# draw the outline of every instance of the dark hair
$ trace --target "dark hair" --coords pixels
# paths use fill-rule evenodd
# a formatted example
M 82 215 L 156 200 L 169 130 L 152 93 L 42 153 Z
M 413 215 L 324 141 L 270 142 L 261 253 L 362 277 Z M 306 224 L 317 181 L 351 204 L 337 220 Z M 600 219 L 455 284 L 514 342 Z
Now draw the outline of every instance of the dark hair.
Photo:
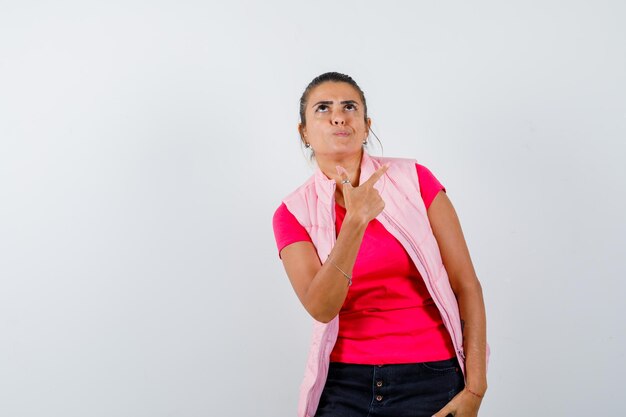
M 354 87 L 360 95 L 360 98 L 363 103 L 364 109 L 365 120 L 367 120 L 367 106 L 365 97 L 363 91 L 351 76 L 336 72 L 327 72 L 316 77 L 310 82 L 304 91 L 300 99 L 300 120 L 302 125 L 306 124 L 305 112 L 310 92 L 319 85 L 326 82 L 344 82 Z

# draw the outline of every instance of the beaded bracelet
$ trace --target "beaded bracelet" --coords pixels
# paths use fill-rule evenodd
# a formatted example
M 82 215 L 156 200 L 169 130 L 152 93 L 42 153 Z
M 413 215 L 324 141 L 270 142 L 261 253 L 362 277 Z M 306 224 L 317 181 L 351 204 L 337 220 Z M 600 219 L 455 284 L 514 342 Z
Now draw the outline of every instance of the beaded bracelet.
M 474 392 L 468 388 L 466 387 L 465 386 L 465 390 L 469 392 L 471 394 L 479 398 L 483 398 L 483 395 L 477 394 L 479 393 Z

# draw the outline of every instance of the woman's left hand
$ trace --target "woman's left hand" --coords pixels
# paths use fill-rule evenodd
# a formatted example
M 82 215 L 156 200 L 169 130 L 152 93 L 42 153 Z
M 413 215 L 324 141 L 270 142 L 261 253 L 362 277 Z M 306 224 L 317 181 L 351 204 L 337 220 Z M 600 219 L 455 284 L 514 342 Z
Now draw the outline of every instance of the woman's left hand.
M 460 392 L 447 404 L 432 417 L 446 417 L 449 415 L 456 417 L 476 417 L 481 403 L 482 399 L 464 389 Z

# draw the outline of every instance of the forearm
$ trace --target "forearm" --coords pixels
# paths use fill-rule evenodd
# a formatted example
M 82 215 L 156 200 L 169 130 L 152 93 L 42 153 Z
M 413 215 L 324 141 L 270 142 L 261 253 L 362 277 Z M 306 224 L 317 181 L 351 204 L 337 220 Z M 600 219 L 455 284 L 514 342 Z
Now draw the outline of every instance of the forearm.
M 484 303 L 481 286 L 476 278 L 471 285 L 468 285 L 456 294 L 458 302 L 463 328 L 463 343 L 466 359 L 465 363 L 466 373 L 466 386 L 473 392 L 482 396 L 487 389 L 486 368 L 486 317 Z
M 327 322 L 331 320 L 339 313 L 348 292 L 348 280 L 341 271 L 352 277 L 352 272 L 367 224 L 362 221 L 347 215 L 328 260 L 322 260 L 323 264 L 312 280 L 305 295 L 304 304 L 308 312 L 318 321 Z

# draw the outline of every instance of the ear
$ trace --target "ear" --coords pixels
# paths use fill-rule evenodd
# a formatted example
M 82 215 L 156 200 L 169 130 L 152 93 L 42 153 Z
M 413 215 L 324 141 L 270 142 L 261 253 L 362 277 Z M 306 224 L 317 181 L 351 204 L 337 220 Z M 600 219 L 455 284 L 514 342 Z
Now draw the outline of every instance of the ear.
M 297 128 L 300 136 L 303 143 L 307 141 L 305 139 L 306 133 L 306 128 L 302 123 L 298 123 L 298 127 Z
M 366 129 L 369 133 L 369 131 L 371 127 L 372 122 L 371 118 L 368 117 L 366 120 Z

